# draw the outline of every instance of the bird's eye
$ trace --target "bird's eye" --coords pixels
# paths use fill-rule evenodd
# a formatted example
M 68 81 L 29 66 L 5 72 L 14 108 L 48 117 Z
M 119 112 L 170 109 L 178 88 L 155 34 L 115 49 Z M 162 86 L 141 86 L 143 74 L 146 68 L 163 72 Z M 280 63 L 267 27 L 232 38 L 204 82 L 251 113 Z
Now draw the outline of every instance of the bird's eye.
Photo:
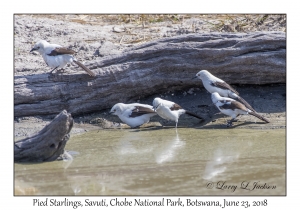
M 116 109 L 112 110 L 115 112 L 116 112 Z

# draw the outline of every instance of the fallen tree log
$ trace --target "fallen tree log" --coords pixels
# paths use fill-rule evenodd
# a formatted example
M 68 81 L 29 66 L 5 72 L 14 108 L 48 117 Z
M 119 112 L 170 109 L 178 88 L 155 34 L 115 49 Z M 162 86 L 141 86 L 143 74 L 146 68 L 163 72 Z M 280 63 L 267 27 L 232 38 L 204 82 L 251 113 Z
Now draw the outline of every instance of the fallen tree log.
M 171 90 L 177 90 L 202 86 L 201 80 L 191 80 L 199 70 L 207 69 L 213 74 L 231 84 L 270 84 L 286 82 L 286 36 L 284 32 L 259 32 L 247 34 L 243 33 L 227 34 L 218 33 L 185 35 L 157 40 L 131 48 L 118 55 L 108 56 L 93 62 L 84 64 L 98 75 L 93 78 L 81 71 L 74 74 L 68 74 L 68 70 L 64 73 L 51 77 L 47 74 L 40 74 L 25 76 L 14 76 L 14 111 L 15 117 L 38 115 L 46 115 L 56 113 L 60 110 L 65 109 L 75 115 L 87 113 L 109 108 L 117 102 L 131 102 L 139 98 Z
M 73 119 L 68 112 L 64 110 L 56 116 L 52 122 L 47 125 L 39 132 L 37 134 L 14 143 L 14 162 L 34 162 L 53 161 L 59 159 L 63 159 L 69 156 L 64 149 L 66 144 L 70 137 L 70 132 L 72 128 L 73 124 Z

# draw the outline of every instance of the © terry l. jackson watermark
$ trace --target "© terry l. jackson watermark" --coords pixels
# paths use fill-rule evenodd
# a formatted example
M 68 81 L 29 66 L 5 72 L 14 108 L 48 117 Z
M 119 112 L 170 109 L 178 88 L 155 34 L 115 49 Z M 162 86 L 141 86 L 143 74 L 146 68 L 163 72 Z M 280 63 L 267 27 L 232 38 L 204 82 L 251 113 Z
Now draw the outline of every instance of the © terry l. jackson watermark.
M 276 189 L 276 185 L 271 185 L 267 183 L 258 181 L 244 181 L 239 184 L 229 184 L 225 181 L 219 181 L 215 182 L 207 182 L 206 184 L 206 188 L 209 189 L 230 190 L 228 191 L 234 192 L 237 188 L 250 191 L 257 190 L 263 190 L 267 189 L 268 190 L 272 190 Z

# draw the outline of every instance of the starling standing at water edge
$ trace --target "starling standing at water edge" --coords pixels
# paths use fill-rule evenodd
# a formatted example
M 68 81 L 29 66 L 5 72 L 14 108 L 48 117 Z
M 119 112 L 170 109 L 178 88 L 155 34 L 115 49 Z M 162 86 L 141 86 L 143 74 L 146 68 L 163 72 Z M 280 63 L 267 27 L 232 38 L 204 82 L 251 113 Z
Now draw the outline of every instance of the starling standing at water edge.
M 146 104 L 134 103 L 130 104 L 118 103 L 111 108 L 110 114 L 117 115 L 121 120 L 132 128 L 137 127 L 145 123 L 149 122 L 151 117 L 156 115 L 157 113 L 154 111 L 152 106 Z
M 186 114 L 197 118 L 203 120 L 203 118 L 191 112 L 184 109 L 179 105 L 171 101 L 165 100 L 158 97 L 153 100 L 153 105 L 154 109 L 160 117 L 165 118 L 163 119 L 174 121 L 176 122 L 176 126 L 175 126 L 177 129 L 177 125 L 179 117 L 183 114 Z
M 247 103 L 239 94 L 236 90 L 224 81 L 216 77 L 206 70 L 202 70 L 198 72 L 194 78 L 198 78 L 201 79 L 204 86 L 208 92 L 212 93 L 217 92 L 220 96 L 232 98 L 240 102 L 253 112 L 257 113 L 256 112 L 252 106 Z M 262 116 L 261 117 L 265 122 L 269 122 L 267 119 Z
M 245 115 L 249 114 L 254 116 L 266 122 L 267 123 L 269 123 L 269 121 L 264 118 L 260 115 L 247 108 L 245 105 L 233 99 L 225 97 L 222 97 L 218 94 L 220 93 L 214 92 L 216 93 L 212 93 L 211 97 L 212 101 L 220 111 L 224 114 L 232 117 L 233 118 L 229 121 L 228 122 L 227 127 L 232 126 L 232 122 L 234 122 L 236 117 L 237 117 L 240 115 Z
M 201 79 L 204 86 L 208 92 L 212 93 L 216 92 L 220 94 L 218 95 L 225 97 L 229 97 L 239 101 L 244 104 L 249 109 L 253 111 L 255 111 L 244 99 L 240 97 L 238 92 L 228 84 L 224 81 L 216 77 L 206 70 L 202 70 L 198 72 L 194 78 L 198 78 Z

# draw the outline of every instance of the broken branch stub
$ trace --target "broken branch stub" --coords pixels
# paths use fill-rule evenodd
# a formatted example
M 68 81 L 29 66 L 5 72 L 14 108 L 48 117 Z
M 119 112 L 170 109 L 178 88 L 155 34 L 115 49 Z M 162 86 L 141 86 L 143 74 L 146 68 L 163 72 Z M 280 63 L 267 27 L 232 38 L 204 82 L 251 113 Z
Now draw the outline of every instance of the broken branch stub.
M 64 110 L 59 114 L 47 125 L 40 131 L 34 135 L 18 141 L 14 143 L 14 162 L 35 162 L 52 161 L 63 158 L 67 155 L 64 149 L 66 144 L 70 137 L 70 132 L 72 128 L 73 124 L 73 119 L 71 115 Z

